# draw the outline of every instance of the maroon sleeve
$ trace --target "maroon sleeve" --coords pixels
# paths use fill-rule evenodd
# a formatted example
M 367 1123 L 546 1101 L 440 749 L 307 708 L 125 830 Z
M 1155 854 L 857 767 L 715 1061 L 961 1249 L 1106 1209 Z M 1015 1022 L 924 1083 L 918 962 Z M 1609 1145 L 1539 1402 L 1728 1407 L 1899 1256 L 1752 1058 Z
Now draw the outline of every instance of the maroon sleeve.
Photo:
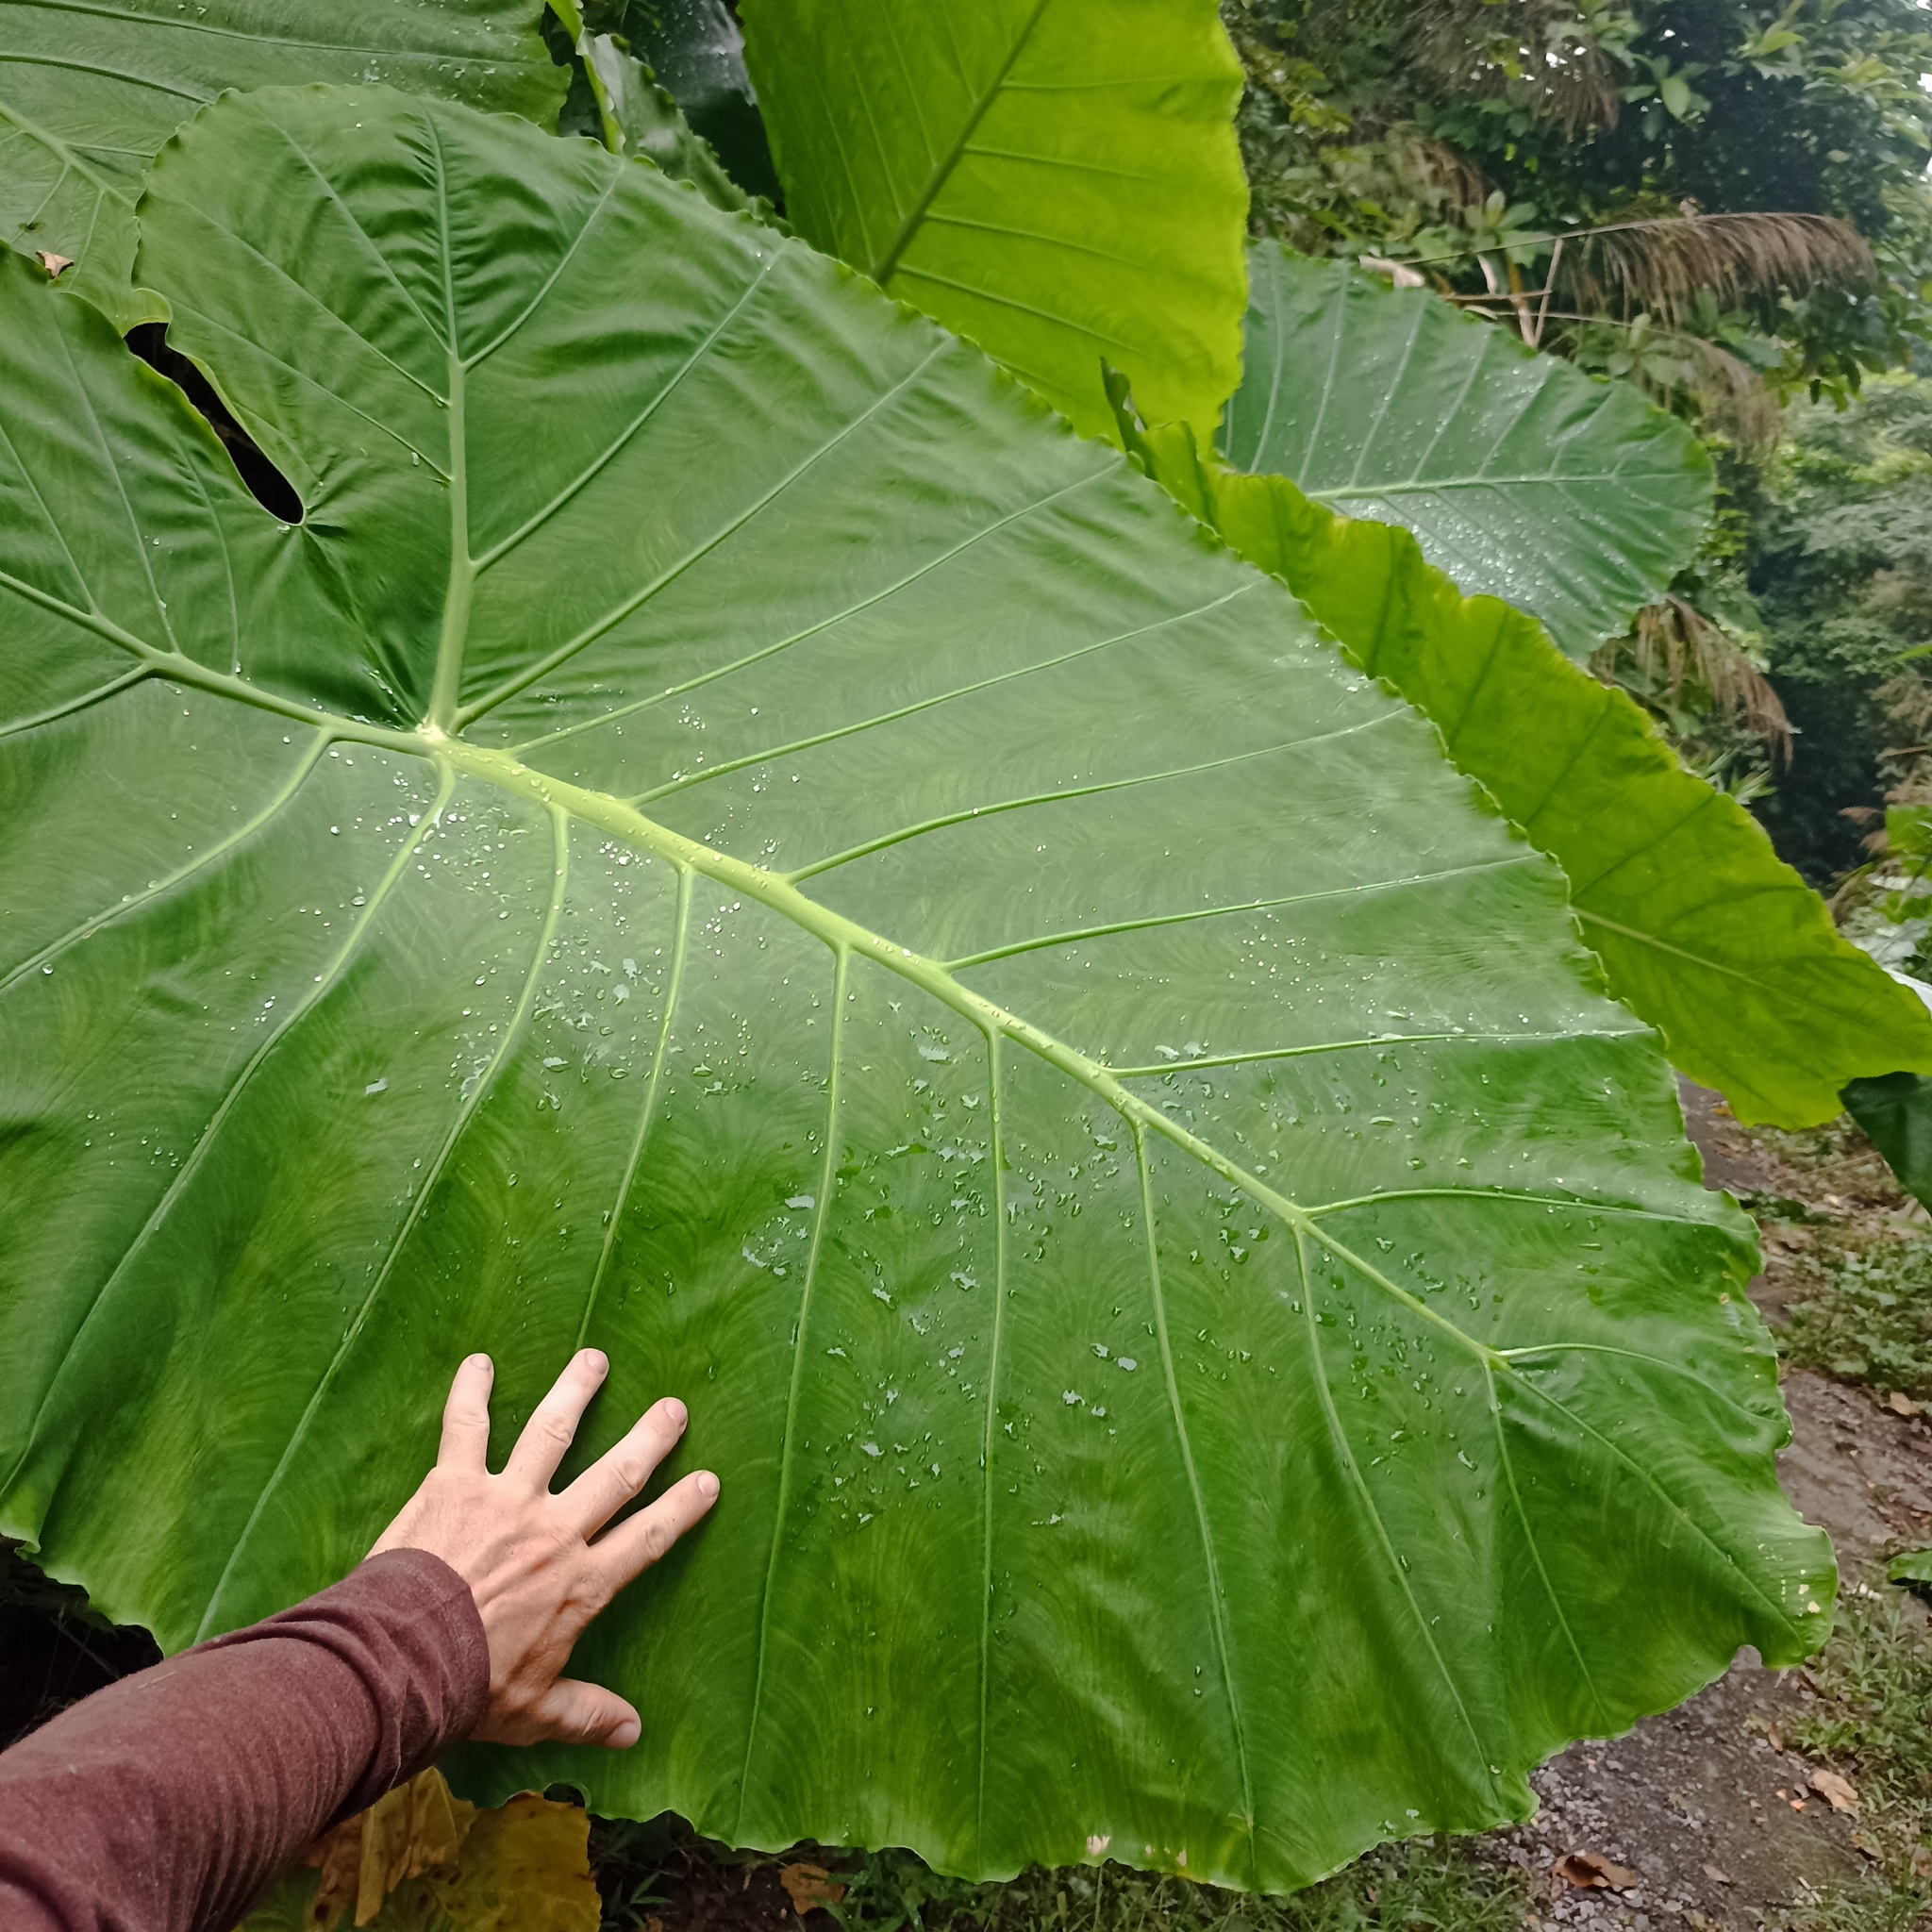
M 0 1756 L 0 1924 L 8 1932 L 228 1932 L 265 1882 L 332 1822 L 364 1807 L 475 1727 L 487 1702 L 490 1665 L 483 1628 L 467 1583 L 426 1551 L 394 1550 L 370 1558 L 341 1583 L 269 1620 L 206 1643 L 94 1693 Z

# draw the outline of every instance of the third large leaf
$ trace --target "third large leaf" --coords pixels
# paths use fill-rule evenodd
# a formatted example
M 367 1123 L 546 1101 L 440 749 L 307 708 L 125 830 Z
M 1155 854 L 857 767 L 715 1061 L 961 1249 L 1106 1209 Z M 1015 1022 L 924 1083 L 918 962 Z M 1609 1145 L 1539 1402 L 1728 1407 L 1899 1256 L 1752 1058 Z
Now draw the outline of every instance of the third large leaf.
M 1692 435 L 1623 382 L 1600 382 L 1553 356 L 1533 354 L 1501 328 L 1465 316 L 1425 289 L 1397 289 L 1343 263 L 1312 261 L 1273 242 L 1256 242 L 1249 253 L 1251 287 L 1241 386 L 1229 405 L 1222 447 L 1235 470 L 1288 476 L 1309 499 L 1349 515 L 1396 524 L 1413 532 L 1424 556 L 1467 593 L 1491 593 L 1537 615 L 1567 655 L 1580 658 L 1626 625 L 1695 554 L 1711 507 L 1710 460 Z M 1174 416 L 1135 387 L 1150 423 Z

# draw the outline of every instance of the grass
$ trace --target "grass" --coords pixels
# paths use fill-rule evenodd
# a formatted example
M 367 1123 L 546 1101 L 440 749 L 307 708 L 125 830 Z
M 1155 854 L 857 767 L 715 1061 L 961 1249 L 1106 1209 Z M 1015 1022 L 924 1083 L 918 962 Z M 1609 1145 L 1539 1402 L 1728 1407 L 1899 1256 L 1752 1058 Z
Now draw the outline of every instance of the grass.
M 1818 1294 L 1793 1306 L 1786 1352 L 1793 1362 L 1822 1370 L 1840 1379 L 1901 1391 L 1918 1399 L 1932 1399 L 1932 1245 L 1877 1244 L 1861 1252 L 1844 1249 L 1825 1257 Z
M 1381 1848 L 1324 1883 L 1285 1898 L 1232 1892 L 1174 1877 L 1141 1874 L 1110 1862 L 1096 1868 L 1034 1869 L 1006 1886 L 968 1887 L 892 1868 L 892 1860 L 918 1864 L 906 1853 L 866 1859 L 843 1908 L 848 1928 L 890 1932 L 921 1922 L 910 1916 L 922 1884 L 934 1883 L 951 1892 L 933 1901 L 946 1916 L 920 1914 L 926 1926 L 972 1924 L 994 1932 L 1382 1932 L 1415 1927 L 1430 1932 L 1513 1932 L 1523 1918 L 1528 1890 L 1517 1869 L 1478 1860 L 1466 1845 L 1452 1840 L 1440 1847 L 1428 1841 Z
M 1862 1883 L 1825 1888 L 1815 1901 L 1783 1922 L 1805 1932 L 1907 1932 L 1932 1920 L 1932 1632 L 1898 1587 L 1849 1588 L 1841 1599 L 1834 1640 L 1810 1666 L 1821 1705 L 1790 1725 L 1790 1741 L 1810 1757 L 1829 1758 L 1852 1779 L 1861 1799 L 1857 1842 L 1873 1868 Z
M 846 1886 L 845 1897 L 828 1911 L 846 1932 L 1519 1932 L 1530 1897 L 1521 1871 L 1479 1857 L 1469 1840 L 1424 1840 L 1377 1848 L 1337 1876 L 1288 1897 L 1232 1892 L 1172 1876 L 1142 1874 L 1110 1861 L 1098 1867 L 1032 1868 L 1011 1881 L 976 1884 L 938 1874 L 909 1852 L 803 1852 Z M 730 1926 L 734 1916 L 723 1900 L 707 1900 L 694 1910 L 684 1897 L 692 1881 L 744 1864 L 776 1867 L 780 1859 L 748 1859 L 689 1838 L 675 1843 L 665 1825 L 622 1826 L 599 1820 L 593 1827 L 591 1857 L 606 1902 L 605 1932 L 648 1932 L 654 1918 L 675 1915 L 691 1924 Z

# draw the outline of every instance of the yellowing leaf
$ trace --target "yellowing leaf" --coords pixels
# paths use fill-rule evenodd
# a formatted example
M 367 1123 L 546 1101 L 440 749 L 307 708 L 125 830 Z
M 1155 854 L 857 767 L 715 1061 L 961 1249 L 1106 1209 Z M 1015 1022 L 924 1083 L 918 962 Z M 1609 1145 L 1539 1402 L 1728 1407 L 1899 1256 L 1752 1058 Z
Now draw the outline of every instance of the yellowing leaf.
M 803 1917 L 816 1907 L 843 1902 L 847 1888 L 843 1883 L 837 1880 L 822 1866 L 809 1863 L 791 1863 L 780 1868 L 779 1878 L 798 1916 Z
M 1627 1890 L 1639 1884 L 1639 1874 L 1592 1851 L 1577 1851 L 1567 1854 L 1556 1862 L 1555 1873 L 1557 1877 L 1577 1889 L 1604 1889 Z
M 408 1878 L 437 1872 L 454 1873 L 464 1838 L 475 1815 L 475 1807 L 453 1796 L 441 1774 L 431 1768 L 384 1795 L 374 1807 L 343 1822 L 313 1845 L 305 1862 L 322 1869 L 309 1923 L 330 1932 L 353 1900 L 357 1926 L 369 1926 L 390 1894 Z
M 590 1875 L 587 1855 L 589 1818 L 585 1810 L 525 1792 L 495 1809 L 476 1813 L 454 1883 L 436 1883 L 438 1899 L 457 1932 L 597 1932 L 601 1915 L 600 1896 Z
M 353 1903 L 355 1926 L 375 1932 L 597 1932 L 602 1909 L 587 1858 L 588 1813 L 524 1792 L 498 1808 L 481 1811 L 453 1795 L 441 1773 L 431 1768 L 340 1825 L 313 1844 L 305 1864 L 321 1869 L 317 1878 L 300 1866 L 275 1882 L 237 1932 L 335 1932 Z

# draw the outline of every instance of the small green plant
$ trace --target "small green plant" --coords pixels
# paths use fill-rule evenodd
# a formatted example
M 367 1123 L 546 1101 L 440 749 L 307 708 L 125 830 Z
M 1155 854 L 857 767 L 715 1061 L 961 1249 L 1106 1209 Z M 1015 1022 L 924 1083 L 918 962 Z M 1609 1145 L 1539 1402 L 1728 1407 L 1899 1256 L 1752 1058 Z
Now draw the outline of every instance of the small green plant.
M 1788 1358 L 1798 1365 L 1819 1369 L 1843 1380 L 1867 1383 L 1921 1398 L 1932 1396 L 1932 1251 L 1925 1244 L 1884 1242 L 1860 1250 L 1828 1250 L 1821 1259 L 1820 1292 L 1793 1307 L 1790 1333 L 1782 1344 Z

